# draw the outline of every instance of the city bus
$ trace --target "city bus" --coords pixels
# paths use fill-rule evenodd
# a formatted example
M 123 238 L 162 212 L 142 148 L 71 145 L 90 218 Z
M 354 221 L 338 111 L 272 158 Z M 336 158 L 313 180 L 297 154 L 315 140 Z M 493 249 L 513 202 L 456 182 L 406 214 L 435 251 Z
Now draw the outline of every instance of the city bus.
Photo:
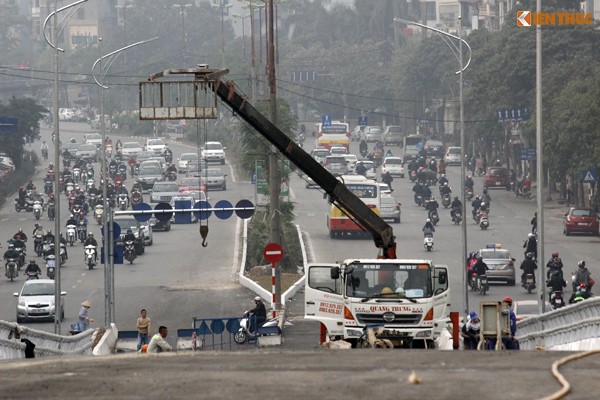
M 343 182 L 350 191 L 358 197 L 378 215 L 380 215 L 380 199 L 381 195 L 378 183 L 361 175 L 341 175 L 338 179 Z M 363 228 L 351 219 L 339 208 L 332 203 L 329 215 L 327 217 L 327 224 L 330 238 L 338 238 L 363 235 L 370 238 L 370 235 L 362 229 Z
M 317 134 L 315 146 L 318 147 L 320 146 L 331 150 L 332 145 L 343 145 L 349 152 L 350 134 L 349 125 L 350 124 L 338 121 L 332 121 L 331 125 L 326 125 L 324 126 L 320 123 L 315 124 L 315 130 Z

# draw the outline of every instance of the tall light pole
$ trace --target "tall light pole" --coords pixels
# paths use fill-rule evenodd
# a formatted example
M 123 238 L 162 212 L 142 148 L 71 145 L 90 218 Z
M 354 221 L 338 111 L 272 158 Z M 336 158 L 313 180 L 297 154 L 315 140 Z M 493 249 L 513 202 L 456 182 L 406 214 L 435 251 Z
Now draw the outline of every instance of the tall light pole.
M 234 5 L 230 4 L 224 4 L 223 0 L 220 0 L 218 5 L 213 3 L 212 6 L 216 8 L 220 8 L 221 16 L 221 65 L 224 69 L 225 67 L 225 51 L 224 28 L 224 22 L 225 10 L 230 8 Z
M 109 248 L 112 248 L 112 212 L 107 195 L 107 185 L 108 179 L 106 161 L 106 148 L 105 144 L 106 136 L 104 112 L 104 90 L 110 89 L 104 83 L 106 74 L 119 54 L 130 48 L 156 40 L 158 37 L 151 39 L 137 42 L 123 47 L 100 57 L 95 61 L 92 67 L 92 75 L 95 82 L 100 88 L 101 92 L 101 128 L 102 142 L 101 151 L 102 163 L 103 193 L 104 211 L 102 216 L 103 220 L 104 234 L 104 251 L 105 305 L 105 325 L 115 321 L 114 274 L 114 266 L 112 263 L 112 249 L 109 253 Z M 98 63 L 100 68 L 100 82 L 94 71 Z M 99 38 L 99 50 L 101 55 L 102 51 L 101 45 L 103 38 Z M 108 58 L 107 65 L 103 66 L 103 60 Z
M 543 185 L 543 154 L 542 131 L 542 35 L 541 24 L 536 25 L 536 155 L 537 205 L 537 215 L 539 239 L 538 242 L 537 262 L 539 266 L 538 289 L 538 307 L 540 315 L 545 312 L 545 288 L 543 284 L 545 278 L 544 249 L 544 208 Z M 541 13 L 541 0 L 536 0 L 536 9 L 537 13 Z
M 232 16 L 242 21 L 242 25 L 243 51 L 243 57 L 245 61 L 246 56 L 246 52 L 245 35 L 245 19 L 251 14 L 246 14 L 240 15 L 242 14 L 233 13 Z
M 463 87 L 463 72 L 470 66 L 472 52 L 469 45 L 462 37 L 462 19 L 460 14 L 458 18 L 459 24 L 459 36 L 453 35 L 444 31 L 419 23 L 398 18 L 394 18 L 394 21 L 416 26 L 433 31 L 437 33 L 459 41 L 458 49 L 454 42 L 445 41 L 453 51 L 458 51 L 457 57 L 460 68 L 455 74 L 459 75 L 459 96 L 460 118 L 461 163 L 461 183 L 462 221 L 462 251 L 461 258 L 463 275 L 464 291 L 464 309 L 465 313 L 469 313 L 468 294 L 468 287 L 466 267 L 467 254 L 468 250 L 467 241 L 466 210 L 465 179 L 465 147 L 464 120 Z M 469 58 L 465 66 L 463 62 L 463 50 L 462 52 L 463 42 L 469 50 Z
M 183 61 L 184 66 L 188 66 L 187 65 L 186 36 L 185 25 L 185 14 L 184 12 L 185 8 L 188 8 L 193 6 L 193 4 L 173 4 L 172 7 L 174 8 L 178 8 L 181 16 L 182 30 Z
M 60 176 L 59 172 L 60 158 L 59 111 L 59 99 L 58 58 L 59 52 L 64 52 L 64 49 L 58 47 L 58 36 L 59 30 L 58 13 L 81 4 L 88 0 L 80 0 L 61 8 L 57 8 L 58 0 L 54 0 L 54 11 L 47 16 L 44 22 L 43 29 L 45 41 L 55 50 L 54 68 L 53 107 L 54 121 L 53 128 L 55 151 L 55 185 L 54 189 L 55 199 L 55 302 L 54 334 L 61 334 L 61 314 L 60 310 L 61 298 L 61 282 L 60 231 L 61 227 L 60 218 Z M 51 17 L 53 20 L 53 39 L 51 43 L 48 38 L 46 28 Z M 68 21 L 68 16 L 66 20 L 63 18 L 60 23 Z
M 248 8 L 250 12 L 250 18 L 251 40 L 251 92 L 252 100 L 255 101 L 257 100 L 257 93 L 256 70 L 255 40 L 254 42 L 255 29 L 254 25 L 255 25 L 254 11 L 256 7 L 253 3 L 253 0 L 249 0 L 249 5 L 242 5 L 242 8 Z
M 122 17 L 124 36 L 123 43 L 127 43 L 127 27 L 126 14 L 126 10 L 134 8 L 134 5 L 130 3 L 126 3 L 128 4 L 120 5 L 116 5 L 115 8 L 119 9 L 117 10 L 122 10 Z M 126 65 L 127 61 L 126 52 L 124 55 L 124 64 Z

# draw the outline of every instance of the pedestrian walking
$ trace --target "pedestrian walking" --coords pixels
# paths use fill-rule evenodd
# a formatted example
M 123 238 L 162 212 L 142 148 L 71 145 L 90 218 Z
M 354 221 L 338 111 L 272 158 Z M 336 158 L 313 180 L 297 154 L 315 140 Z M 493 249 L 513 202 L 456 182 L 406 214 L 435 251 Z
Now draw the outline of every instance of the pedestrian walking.
M 151 319 L 147 317 L 147 310 L 142 308 L 141 315 L 138 319 L 137 317 L 136 326 L 138 330 L 138 336 L 137 349 L 139 352 L 144 344 L 149 344 L 149 334 L 151 327 Z

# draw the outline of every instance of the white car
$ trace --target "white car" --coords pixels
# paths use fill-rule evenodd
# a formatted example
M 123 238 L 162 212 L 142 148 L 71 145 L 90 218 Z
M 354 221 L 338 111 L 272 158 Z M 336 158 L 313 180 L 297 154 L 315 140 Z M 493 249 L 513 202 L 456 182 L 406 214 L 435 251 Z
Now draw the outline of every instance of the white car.
M 151 197 L 151 203 L 165 202 L 167 203 L 171 201 L 172 197 L 179 195 L 179 187 L 176 182 L 164 181 L 160 181 L 154 183 L 152 190 Z
M 18 298 L 16 310 L 16 318 L 18 324 L 26 320 L 53 320 L 55 315 L 55 281 L 50 279 L 33 279 L 25 282 L 19 293 L 13 293 L 14 297 Z M 60 317 L 61 321 L 64 317 L 64 297 L 67 293 L 61 292 Z
M 382 167 L 382 174 L 389 172 L 393 176 L 398 176 L 404 179 L 405 172 L 402 158 L 398 157 L 386 157 L 383 162 Z
M 123 157 L 135 157 L 140 153 L 144 150 L 143 149 L 139 142 L 124 142 L 121 151 Z
M 376 182 L 377 178 L 376 166 L 373 161 L 363 160 L 356 162 L 356 166 L 360 165 L 358 164 L 363 164 L 366 168 L 367 169 L 366 176 L 367 179 L 375 180 Z
M 60 108 L 59 111 L 59 120 L 66 121 L 70 121 L 74 119 L 76 114 L 75 110 L 67 108 Z
M 330 154 L 333 155 L 344 155 L 348 154 L 348 150 L 342 145 L 332 145 L 330 149 Z
M 98 158 L 97 155 L 97 147 L 93 144 L 82 144 L 77 148 L 76 155 L 77 157 L 83 160 L 89 160 L 95 162 L 96 162 Z
M 344 157 L 346 160 L 348 168 L 348 171 L 354 171 L 356 164 L 358 160 L 357 156 L 353 154 L 345 154 Z
M 448 147 L 445 154 L 444 159 L 446 165 L 460 165 L 461 163 L 461 148 L 459 147 Z
M 166 143 L 161 139 L 148 139 L 146 143 L 145 151 L 152 152 L 156 154 L 161 155 L 163 154 L 167 147 Z
M 98 148 L 100 148 L 102 144 L 102 135 L 101 135 L 97 133 L 90 133 L 92 134 L 88 134 L 84 135 L 84 140 L 85 144 L 92 144 L 96 146 Z
M 363 133 L 365 142 L 374 142 L 381 141 L 382 137 L 382 131 L 381 127 L 377 126 L 367 126 Z
M 179 173 L 184 173 L 187 171 L 188 167 L 188 163 L 191 162 L 198 161 L 199 157 L 198 157 L 197 153 L 183 153 L 177 160 L 177 166 Z
M 326 158 L 330 153 L 329 149 L 322 147 L 317 147 L 311 151 L 311 156 L 318 162 L 322 164 L 324 163 Z
M 380 193 L 383 195 L 390 195 L 392 194 L 392 190 L 388 184 L 384 183 L 379 183 L 378 185 L 380 189 Z
M 221 142 L 207 142 L 204 147 L 202 147 L 201 155 L 202 159 L 206 161 L 207 163 L 212 162 L 217 162 L 224 166 L 225 162 L 225 155 L 224 151 L 226 148 L 222 146 Z

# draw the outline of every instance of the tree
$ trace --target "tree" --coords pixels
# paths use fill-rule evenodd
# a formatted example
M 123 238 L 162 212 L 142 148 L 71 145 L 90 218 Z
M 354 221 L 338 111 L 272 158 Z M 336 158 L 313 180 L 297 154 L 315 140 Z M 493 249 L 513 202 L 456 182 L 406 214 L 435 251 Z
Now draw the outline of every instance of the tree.
M 0 148 L 8 154 L 14 161 L 16 167 L 19 168 L 21 164 L 24 144 L 26 137 L 36 134 L 39 130 L 39 122 L 43 117 L 43 113 L 47 112 L 47 109 L 37 103 L 32 99 L 19 99 L 13 96 L 7 104 L 0 104 L 0 117 L 9 118 L 15 118 L 17 121 L 17 128 L 16 132 L 0 132 Z

